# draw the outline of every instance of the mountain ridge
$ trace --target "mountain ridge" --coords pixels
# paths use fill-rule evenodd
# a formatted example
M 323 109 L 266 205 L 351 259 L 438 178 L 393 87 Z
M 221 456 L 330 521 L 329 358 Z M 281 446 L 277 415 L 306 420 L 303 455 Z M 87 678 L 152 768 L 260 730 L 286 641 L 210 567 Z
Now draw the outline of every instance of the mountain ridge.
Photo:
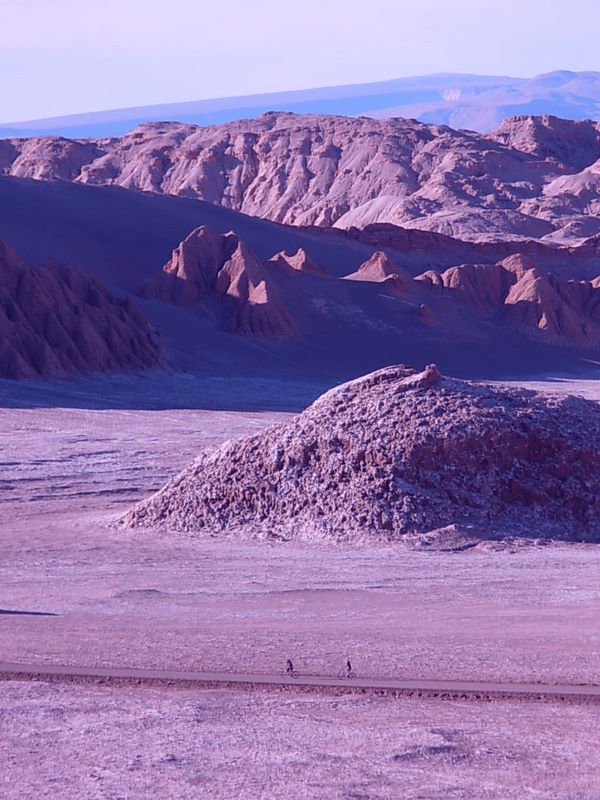
M 243 117 L 253 117 L 268 111 L 288 111 L 299 113 L 362 115 L 384 118 L 396 116 L 415 117 L 421 121 L 486 132 L 499 125 L 504 118 L 520 114 L 551 114 L 577 119 L 600 119 L 600 72 L 558 70 L 529 78 L 505 76 L 483 76 L 466 73 L 440 73 L 359 84 L 352 84 L 301 90 L 168 103 L 71 114 L 47 118 L 0 124 L 0 138 L 20 136 L 59 135 L 71 137 L 98 137 L 122 135 L 144 122 L 170 120 L 203 125 L 219 124 Z
M 515 116 L 487 135 L 404 119 L 377 120 L 366 118 L 268 113 L 256 119 L 203 127 L 173 123 L 148 123 L 122 137 L 93 140 L 47 138 L 0 140 L 0 174 L 43 180 L 68 180 L 199 199 L 284 224 L 361 229 L 376 222 L 436 232 L 471 241 L 543 240 L 574 245 L 600 233 L 600 122 L 566 120 L 551 116 Z

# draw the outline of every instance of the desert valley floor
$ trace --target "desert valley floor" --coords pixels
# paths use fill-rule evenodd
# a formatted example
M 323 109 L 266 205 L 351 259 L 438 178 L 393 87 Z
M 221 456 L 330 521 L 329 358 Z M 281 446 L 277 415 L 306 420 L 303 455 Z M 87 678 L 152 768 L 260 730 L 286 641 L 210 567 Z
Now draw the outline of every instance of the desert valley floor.
M 462 552 L 426 551 L 400 546 L 307 545 L 128 530 L 114 523 L 132 504 L 157 489 L 207 445 L 261 429 L 289 415 L 279 411 L 4 408 L 0 410 L 1 503 L 0 645 L 3 661 L 38 663 L 271 672 L 281 670 L 288 655 L 302 673 L 334 675 L 348 655 L 360 675 L 583 683 L 600 683 L 600 553 L 595 545 L 482 544 Z M 249 797 L 448 798 L 594 798 L 600 796 L 596 705 L 498 701 L 486 703 L 273 691 L 245 692 L 0 681 L 0 795 L 7 798 L 46 797 L 88 798 L 200 797 Z M 600 398 L 596 381 L 536 383 L 536 388 Z

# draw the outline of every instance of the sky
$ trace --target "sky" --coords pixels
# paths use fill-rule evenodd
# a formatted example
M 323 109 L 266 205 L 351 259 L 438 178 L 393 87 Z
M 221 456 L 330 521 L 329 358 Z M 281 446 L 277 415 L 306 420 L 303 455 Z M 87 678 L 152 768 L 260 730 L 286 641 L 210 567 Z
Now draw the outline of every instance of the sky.
M 374 81 L 441 72 L 455 72 L 526 77 L 559 69 L 600 70 L 597 39 L 600 28 L 600 0 L 587 0 L 395 0 L 203 0 L 0 0 L 0 123 L 115 108 Z

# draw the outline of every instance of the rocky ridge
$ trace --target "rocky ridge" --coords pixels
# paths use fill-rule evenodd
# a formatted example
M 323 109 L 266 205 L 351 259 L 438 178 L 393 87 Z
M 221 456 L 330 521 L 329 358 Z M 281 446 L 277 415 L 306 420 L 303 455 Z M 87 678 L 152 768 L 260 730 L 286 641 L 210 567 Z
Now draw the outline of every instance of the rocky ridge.
M 45 179 L 62 179 L 198 198 L 257 216 L 291 224 L 364 228 L 371 223 L 385 223 L 438 232 L 466 240 L 533 239 L 575 243 L 600 233 L 600 122 L 562 120 L 552 116 L 514 117 L 487 135 L 399 118 L 382 120 L 316 115 L 296 115 L 283 112 L 207 127 L 173 123 L 148 123 L 119 138 L 74 141 L 52 137 L 7 140 L 0 145 L 0 168 L 4 174 Z
M 65 267 L 57 263 L 35 268 L 23 262 L 12 248 L 0 239 L 0 377 L 12 379 L 33 378 L 65 378 L 88 372 L 128 372 L 155 366 L 159 361 L 158 343 L 145 318 L 131 298 L 121 299 L 114 296 L 92 276 L 80 269 Z
M 416 320 L 429 326 L 438 324 L 454 314 L 458 303 L 464 308 L 464 318 L 475 318 L 555 344 L 591 349 L 600 343 L 600 277 L 592 280 L 566 280 L 539 267 L 534 260 L 521 253 L 509 256 L 494 264 L 463 263 L 442 271 L 431 269 L 413 277 L 385 252 L 378 251 L 342 280 L 355 283 L 376 284 L 383 294 L 401 299 L 414 307 Z M 281 251 L 263 263 L 236 233 L 218 234 L 208 226 L 202 226 L 190 233 L 173 252 L 162 273 L 147 284 L 141 293 L 143 297 L 201 310 L 229 332 L 275 339 L 286 339 L 294 336 L 297 328 L 290 308 L 300 289 L 305 294 L 304 309 L 310 309 L 320 294 L 319 285 L 311 282 L 310 278 L 328 275 L 301 249 L 292 255 Z M 328 284 L 331 297 L 342 297 L 341 285 L 334 279 Z M 300 281 L 292 284 L 279 280 L 286 271 L 297 273 Z
M 393 366 L 331 389 L 300 415 L 259 434 L 204 451 L 197 460 L 152 497 L 133 508 L 124 520 L 128 525 L 164 527 L 174 531 L 209 535 L 230 534 L 313 541 L 401 540 L 426 542 L 446 537 L 471 542 L 492 538 L 600 540 L 600 408 L 593 402 L 574 397 L 559 398 L 443 378 L 433 365 L 419 373 L 405 366 Z
M 428 323 L 434 322 L 457 303 L 461 304 L 467 314 L 495 325 L 538 337 L 554 343 L 586 348 L 597 346 L 600 342 L 600 277 L 590 280 L 567 280 L 539 268 L 534 260 L 522 254 L 511 255 L 495 264 L 464 263 L 443 271 L 430 269 L 413 277 L 394 262 L 383 251 L 378 251 L 354 272 L 346 276 L 345 280 L 378 284 L 387 293 L 401 297 L 418 307 L 417 317 Z M 435 301 L 438 315 L 434 314 L 430 306 Z
M 434 292 L 456 299 L 480 318 L 527 333 L 534 332 L 551 341 L 582 347 L 596 346 L 600 341 L 600 277 L 590 281 L 565 280 L 538 268 L 534 261 L 522 255 L 513 255 L 494 265 L 467 264 L 451 268 L 441 273 L 431 270 L 416 277 L 415 282 L 424 283 Z

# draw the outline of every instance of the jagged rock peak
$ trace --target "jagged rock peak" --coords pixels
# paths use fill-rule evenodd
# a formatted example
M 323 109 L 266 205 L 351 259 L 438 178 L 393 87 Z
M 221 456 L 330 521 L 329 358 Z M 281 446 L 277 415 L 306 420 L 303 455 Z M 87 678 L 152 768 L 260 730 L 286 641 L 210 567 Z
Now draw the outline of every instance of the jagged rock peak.
M 405 270 L 395 264 L 384 251 L 377 251 L 354 272 L 345 277 L 346 280 L 387 283 L 394 286 L 401 293 L 405 293 L 409 292 L 412 286 L 413 282 L 412 276 Z
M 291 254 L 285 251 L 281 251 L 273 256 L 270 261 L 278 265 L 283 265 L 300 272 L 313 273 L 321 275 L 327 275 L 329 274 L 326 268 L 317 265 L 306 252 L 303 248 L 299 247 L 295 254 Z

